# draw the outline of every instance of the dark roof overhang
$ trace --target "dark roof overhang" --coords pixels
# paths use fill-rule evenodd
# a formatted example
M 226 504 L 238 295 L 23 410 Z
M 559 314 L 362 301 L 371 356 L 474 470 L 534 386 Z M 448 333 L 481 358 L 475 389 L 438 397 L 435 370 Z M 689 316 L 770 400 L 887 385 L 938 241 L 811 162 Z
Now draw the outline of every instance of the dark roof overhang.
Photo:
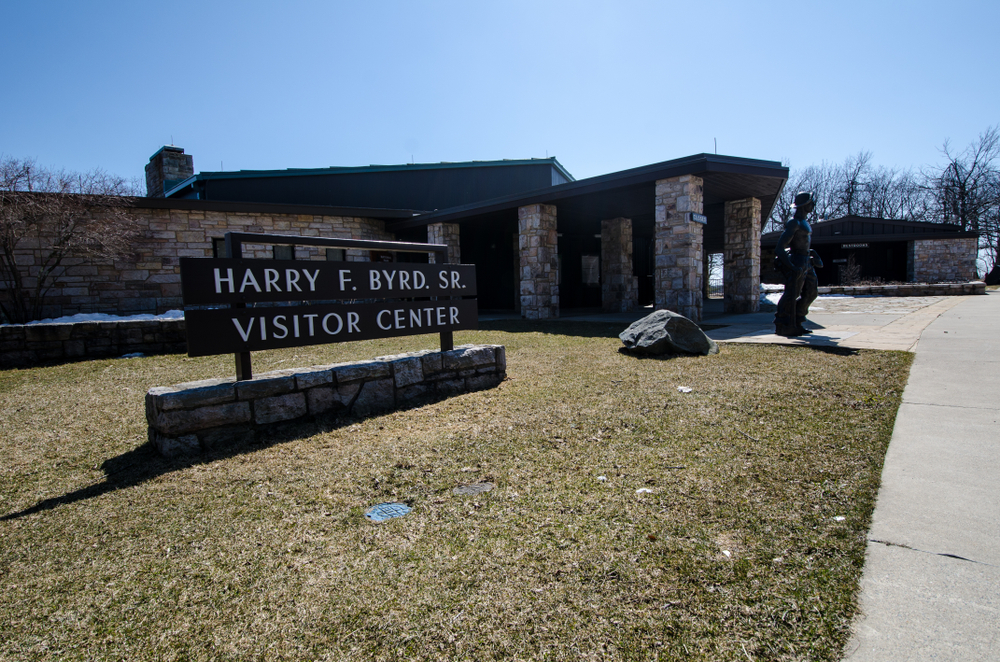
M 977 238 L 979 234 L 973 231 L 963 231 L 958 225 L 904 220 L 900 219 L 881 219 L 853 216 L 816 222 L 811 224 L 812 232 L 811 243 L 815 245 L 825 245 L 841 243 L 907 241 L 917 239 L 936 239 Z M 782 232 L 781 230 L 761 235 L 761 247 L 775 247 Z
M 409 219 L 388 223 L 387 230 L 396 231 L 442 222 L 457 223 L 485 221 L 505 215 L 522 206 L 536 204 L 556 204 L 560 218 L 568 217 L 577 222 L 624 217 L 638 221 L 644 219 L 651 220 L 655 210 L 655 181 L 686 175 L 696 175 L 704 181 L 704 210 L 710 221 L 705 243 L 717 225 L 720 245 L 724 202 L 754 197 L 762 201 L 762 218 L 768 217 L 788 177 L 788 169 L 777 162 L 707 154 L 701 154 L 682 158 L 481 202 L 417 215 Z

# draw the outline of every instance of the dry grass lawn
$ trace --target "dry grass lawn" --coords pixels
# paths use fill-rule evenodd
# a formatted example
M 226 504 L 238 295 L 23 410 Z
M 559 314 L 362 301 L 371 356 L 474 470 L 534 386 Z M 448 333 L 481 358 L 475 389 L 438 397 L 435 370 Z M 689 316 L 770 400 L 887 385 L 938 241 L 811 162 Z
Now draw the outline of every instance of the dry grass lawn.
M 506 344 L 509 379 L 497 388 L 239 450 L 187 461 L 162 460 L 145 445 L 144 394 L 149 387 L 233 373 L 231 356 L 196 359 L 174 356 L 96 361 L 0 373 L 0 660 L 590 660 L 837 660 L 848 636 L 879 474 L 912 355 L 892 352 L 841 352 L 763 345 L 727 345 L 719 356 L 641 359 L 618 353 L 617 327 L 588 324 L 510 322 L 456 335 L 456 341 Z M 256 371 L 378 356 L 434 346 L 437 337 L 426 336 L 255 354 Z M 376 525 L 362 517 L 367 506 L 401 500 L 414 508 L 410 515 Z M 455 496 L 454 486 L 490 480 L 498 488 L 476 496 Z

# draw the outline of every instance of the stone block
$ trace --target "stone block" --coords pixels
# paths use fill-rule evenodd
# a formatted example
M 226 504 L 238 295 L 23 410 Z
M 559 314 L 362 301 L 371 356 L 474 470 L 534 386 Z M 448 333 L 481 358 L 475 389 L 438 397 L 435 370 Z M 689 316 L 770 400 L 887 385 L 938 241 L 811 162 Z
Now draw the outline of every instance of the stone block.
M 80 340 L 69 340 L 64 342 L 63 346 L 64 356 L 74 358 L 79 358 L 86 355 L 86 345 L 84 341 Z
M 465 380 L 469 391 L 473 391 L 482 390 L 495 387 L 503 380 L 502 376 L 495 373 L 490 373 L 486 374 L 482 374 L 470 377 Z
M 435 387 L 438 394 L 443 395 L 453 395 L 466 392 L 467 389 L 466 380 L 460 378 L 458 379 L 452 379 L 442 380 L 435 383 Z
M 39 324 L 25 327 L 25 338 L 28 343 L 57 342 L 61 342 L 71 338 L 74 324 Z
M 257 440 L 253 428 L 249 425 L 236 425 L 234 426 L 227 426 L 201 431 L 196 435 L 203 449 L 212 451 L 225 449 L 243 445 L 248 445 Z
M 235 382 L 238 400 L 251 400 L 289 393 L 296 390 L 296 379 L 293 374 L 277 375 L 270 373 L 266 373 L 259 375 L 255 375 L 252 380 L 241 381 Z
M 295 419 L 306 415 L 308 411 L 304 393 L 298 392 L 261 398 L 254 401 L 254 421 L 259 424 L 265 424 Z
M 159 411 L 155 412 L 155 420 L 151 422 L 151 426 L 158 431 L 169 436 L 178 436 L 215 427 L 250 422 L 250 403 L 245 401 L 202 407 L 191 410 Z
M 361 383 L 355 383 L 337 387 L 329 386 L 319 386 L 305 391 L 307 399 L 307 407 L 310 415 L 319 415 L 347 410 L 362 387 Z
M 495 351 L 493 346 L 463 346 L 442 354 L 444 369 L 457 371 L 471 368 L 475 368 L 482 365 L 495 364 Z
M 352 414 L 361 417 L 390 410 L 395 407 L 395 391 L 393 379 L 380 379 L 364 383 L 352 407 Z
M 421 383 L 397 389 L 396 394 L 396 401 L 398 406 L 409 404 L 428 398 L 433 394 L 433 390 L 431 386 L 425 383 Z
M 235 382 L 230 379 L 209 379 L 185 383 L 169 387 L 153 387 L 146 393 L 147 407 L 152 406 L 154 410 L 169 411 L 208 406 L 236 401 Z
M 410 386 L 422 382 L 424 378 L 422 367 L 422 362 L 420 357 L 409 357 L 411 358 L 399 359 L 391 362 L 394 371 L 395 387 L 400 388 Z
M 372 380 L 384 378 L 390 376 L 390 368 L 387 363 L 378 361 L 371 362 L 344 364 L 335 367 L 333 371 L 338 384 L 361 380 Z
M 500 373 L 506 374 L 506 358 L 505 347 L 501 345 L 494 345 L 495 362 L 497 369 Z
M 197 436 L 193 434 L 182 435 L 174 437 L 164 435 L 151 429 L 148 436 L 150 442 L 157 451 L 164 457 L 176 457 L 184 455 L 190 455 L 198 453 L 201 449 Z
M 299 372 L 295 374 L 296 389 L 304 390 L 320 386 L 331 385 L 334 381 L 334 375 L 331 369 L 320 367 L 316 367 L 306 372 Z
M 442 355 L 439 353 L 432 353 L 421 357 L 422 370 L 424 375 L 432 375 L 441 372 L 443 368 L 443 364 Z

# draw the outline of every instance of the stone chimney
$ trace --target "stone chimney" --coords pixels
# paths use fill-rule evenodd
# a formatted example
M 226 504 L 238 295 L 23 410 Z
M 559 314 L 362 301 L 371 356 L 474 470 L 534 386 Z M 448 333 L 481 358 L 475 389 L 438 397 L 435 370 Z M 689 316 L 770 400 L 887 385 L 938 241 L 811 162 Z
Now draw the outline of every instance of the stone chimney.
M 193 156 L 184 154 L 184 149 L 176 146 L 164 146 L 149 158 L 149 162 L 145 167 L 147 191 L 147 197 L 156 198 L 163 198 L 166 191 L 185 179 L 194 175 L 193 162 Z

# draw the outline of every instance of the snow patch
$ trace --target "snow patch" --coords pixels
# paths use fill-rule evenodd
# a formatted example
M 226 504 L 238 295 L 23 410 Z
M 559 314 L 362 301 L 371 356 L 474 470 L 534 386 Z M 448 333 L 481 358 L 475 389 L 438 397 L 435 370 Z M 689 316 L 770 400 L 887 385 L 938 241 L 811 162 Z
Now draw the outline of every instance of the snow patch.
M 128 316 L 120 316 L 96 313 L 90 314 L 79 314 L 55 318 L 49 318 L 29 322 L 25 325 L 74 323 L 89 322 L 111 322 L 134 321 L 167 320 L 175 320 L 184 319 L 184 310 L 171 310 L 159 315 L 147 314 L 140 314 Z

